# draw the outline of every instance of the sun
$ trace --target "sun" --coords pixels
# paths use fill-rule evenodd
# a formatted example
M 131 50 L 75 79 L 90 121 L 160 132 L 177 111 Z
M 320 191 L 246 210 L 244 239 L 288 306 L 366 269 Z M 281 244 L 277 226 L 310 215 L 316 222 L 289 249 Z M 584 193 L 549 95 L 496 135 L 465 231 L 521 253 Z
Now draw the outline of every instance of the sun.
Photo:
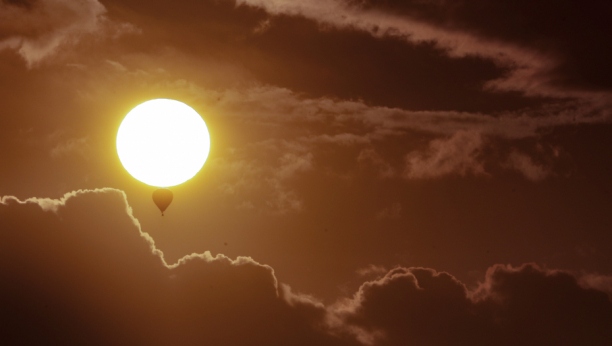
M 210 137 L 207 126 L 202 118 L 193 108 L 179 101 L 167 99 L 155 99 L 143 103 L 137 106 L 126 115 L 119 128 L 116 142 L 119 159 L 126 170 L 136 179 L 148 185 L 159 187 L 168 187 L 180 184 L 190 179 L 198 173 L 203 166 L 209 154 L 210 148 Z

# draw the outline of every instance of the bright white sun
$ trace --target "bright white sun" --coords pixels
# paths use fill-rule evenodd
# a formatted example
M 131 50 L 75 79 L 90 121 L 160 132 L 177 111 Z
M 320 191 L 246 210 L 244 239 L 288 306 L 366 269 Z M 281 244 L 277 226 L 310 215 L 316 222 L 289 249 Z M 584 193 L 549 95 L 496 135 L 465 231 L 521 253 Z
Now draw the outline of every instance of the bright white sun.
M 198 173 L 204 164 L 209 154 L 210 148 L 210 137 L 206 124 L 200 115 L 192 108 L 181 102 L 168 99 L 156 99 L 142 103 L 129 112 L 120 125 L 117 136 L 117 150 L 120 161 L 126 170 L 136 179 L 146 184 L 158 187 L 168 187 L 180 184 L 190 179 Z

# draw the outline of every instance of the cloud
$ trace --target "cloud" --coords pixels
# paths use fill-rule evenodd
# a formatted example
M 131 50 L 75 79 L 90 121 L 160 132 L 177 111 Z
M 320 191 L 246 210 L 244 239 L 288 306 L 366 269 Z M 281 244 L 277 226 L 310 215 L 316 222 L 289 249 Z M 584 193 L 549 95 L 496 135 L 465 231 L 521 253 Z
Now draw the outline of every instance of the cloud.
M 386 207 L 376 214 L 376 218 L 381 220 L 384 219 L 397 219 L 401 217 L 401 215 L 402 205 L 399 203 L 395 203 L 390 206 Z
M 385 160 L 372 148 L 368 148 L 361 151 L 358 156 L 357 160 L 361 165 L 370 164 L 378 168 L 378 176 L 381 178 L 390 178 L 395 176 L 395 169 Z
M 381 11 L 387 13 L 400 13 L 406 17 L 427 23 L 446 30 L 467 32 L 473 35 L 491 40 L 499 40 L 540 52 L 557 62 L 557 66 L 549 66 L 551 74 L 544 76 L 539 76 L 541 80 L 547 80 L 560 88 L 583 88 L 583 90 L 610 90 L 610 73 L 606 67 L 611 57 L 609 49 L 601 44 L 612 32 L 608 19 L 612 13 L 612 9 L 606 1 L 590 1 L 586 3 L 577 1 L 560 2 L 552 0 L 544 0 L 536 2 L 520 1 L 509 3 L 495 3 L 485 0 L 463 1 L 459 0 L 437 1 L 380 1 L 364 0 L 354 3 L 371 11 Z M 552 13 L 559 20 L 549 20 Z M 530 30 L 523 30 L 527 25 Z
M 595 124 L 608 122 L 608 112 L 599 110 L 594 105 L 574 103 L 566 108 L 557 105 L 535 110 L 524 109 L 519 111 L 493 114 L 450 111 L 419 111 L 368 105 L 361 101 L 336 99 L 329 97 L 309 98 L 284 88 L 266 85 L 245 88 L 234 88 L 216 91 L 190 87 L 197 95 L 210 100 L 214 111 L 247 124 L 261 127 L 263 131 L 280 128 L 287 128 L 284 132 L 274 130 L 274 136 L 278 136 L 280 141 L 316 153 L 316 146 L 334 144 L 341 147 L 372 146 L 361 151 L 357 159 L 362 164 L 368 162 L 379 169 L 379 177 L 393 177 L 395 170 L 378 152 L 389 139 L 405 138 L 416 133 L 434 137 L 426 151 L 415 148 L 408 152 L 405 176 L 412 178 L 439 178 L 450 174 L 487 176 L 484 167 L 485 158 L 493 165 L 518 171 L 527 179 L 534 181 L 543 180 L 552 174 L 552 165 L 544 166 L 538 165 L 529 157 L 513 154 L 501 160 L 482 153 L 487 145 L 485 138 L 490 138 L 518 153 L 513 147 L 520 145 L 523 139 L 540 137 L 544 130 L 562 126 L 574 126 L 578 124 Z M 321 125 L 325 125 L 326 133 L 321 133 Z
M 293 177 L 296 173 L 311 170 L 313 166 L 312 161 L 313 157 L 312 153 L 297 154 L 289 152 L 284 154 L 279 160 L 280 165 L 275 171 L 273 176 L 269 180 L 270 185 L 273 187 L 275 198 L 267 203 L 272 206 L 275 212 L 282 214 L 289 212 L 301 211 L 303 207 L 301 199 L 297 196 L 296 192 L 287 188 L 284 182 Z
M 550 168 L 535 163 L 531 157 L 527 155 L 514 150 L 510 154 L 506 163 L 502 165 L 504 167 L 508 169 L 512 169 L 517 171 L 523 175 L 527 179 L 535 182 L 540 181 L 545 179 L 552 173 Z
M 480 157 L 484 141 L 481 134 L 477 132 L 459 131 L 448 139 L 435 139 L 429 143 L 429 150 L 424 153 L 416 151 L 409 153 L 406 157 L 406 162 L 405 177 L 409 179 L 415 179 L 434 178 L 451 174 L 458 174 L 462 176 L 469 174 L 486 176 L 487 175 Z
M 609 296 L 612 301 L 612 276 L 603 275 L 595 274 L 585 274 L 579 278 L 579 284 L 583 287 L 587 289 L 595 289 L 604 292 L 606 292 Z
M 544 130 L 562 126 L 604 123 L 608 121 L 608 114 L 597 110 L 593 105 L 577 104 L 567 108 L 553 106 L 537 110 L 526 110 L 493 114 L 447 111 L 413 111 L 402 109 L 368 105 L 361 101 L 333 99 L 329 97 L 309 98 L 284 88 L 266 85 L 259 85 L 254 87 L 217 90 L 189 87 L 196 95 L 210 101 L 215 112 L 253 126 L 259 126 L 264 132 L 284 127 L 287 131 L 274 131 L 275 138 L 261 143 L 283 142 L 286 147 L 316 153 L 316 146 L 334 144 L 340 147 L 372 146 L 361 150 L 356 159 L 363 165 L 367 163 L 377 167 L 379 177 L 390 178 L 396 175 L 394 167 L 377 152 L 385 147 L 384 142 L 390 139 L 405 138 L 416 133 L 434 137 L 427 150 L 408 147 L 404 176 L 410 178 L 439 178 L 450 174 L 488 176 L 484 166 L 484 162 L 518 171 L 527 179 L 534 181 L 543 180 L 552 174 L 552 165 L 540 166 L 527 156 L 515 154 L 501 160 L 483 153 L 484 149 L 488 149 L 486 138 L 499 140 L 513 152 L 519 152 L 513 149 L 521 140 L 539 137 Z M 276 145 L 264 145 L 265 151 L 272 150 L 280 153 Z M 321 133 L 321 125 L 325 125 L 326 133 Z
M 238 0 L 236 4 L 262 8 L 273 15 L 281 15 L 302 16 L 326 25 L 346 29 L 353 29 L 365 31 L 377 36 L 389 35 L 402 37 L 411 42 L 425 42 L 432 41 L 449 50 L 449 54 L 457 56 L 463 56 L 471 54 L 479 54 L 498 59 L 504 59 L 504 50 L 511 51 L 511 47 L 506 47 L 474 37 L 465 33 L 448 31 L 423 22 L 416 21 L 408 17 L 381 11 L 371 11 L 350 5 L 349 1 L 335 0 L 330 1 L 320 0 L 310 0 L 297 3 L 292 1 L 284 0 L 263 1 L 259 0 Z
M 117 70 L 119 72 L 127 72 L 128 70 L 127 68 L 120 63 L 115 61 L 110 60 L 106 60 L 106 64 L 107 63 Z
M 313 157 L 312 153 L 308 153 L 301 155 L 293 153 L 286 153 L 279 159 L 280 165 L 277 171 L 276 170 L 276 175 L 279 179 L 284 180 L 292 177 L 295 173 L 300 172 L 307 171 L 312 169 L 313 165 L 312 161 Z
M 259 22 L 255 28 L 253 29 L 253 33 L 256 34 L 262 34 L 268 30 L 272 26 L 271 21 L 269 18 Z
M 480 133 L 483 138 L 488 138 L 511 149 L 522 144 L 521 140 L 540 137 L 543 132 L 555 127 L 605 123 L 609 117 L 608 113 L 590 104 L 573 103 L 542 108 L 490 114 L 477 112 L 439 111 L 414 111 L 405 109 L 370 105 L 363 101 L 338 99 L 331 97 L 311 97 L 278 86 L 257 84 L 220 89 L 205 87 L 196 82 L 153 73 L 146 76 L 127 76 L 117 73 L 125 88 L 141 88 L 147 86 L 143 91 L 155 93 L 166 90 L 193 100 L 195 104 L 215 116 L 219 116 L 235 125 L 234 133 L 243 133 L 248 142 L 236 146 L 236 153 L 222 158 L 217 167 L 233 171 L 227 173 L 228 180 L 219 183 L 220 187 L 231 193 L 237 189 L 264 185 L 271 180 L 282 156 L 287 152 L 302 154 L 307 152 L 312 153 L 315 162 L 323 150 L 354 154 L 350 149 L 364 147 L 357 157 L 359 164 L 369 163 L 378 168 L 378 175 L 382 177 L 395 177 L 402 164 L 391 159 L 410 153 L 412 161 L 420 167 L 433 164 L 432 169 L 449 169 L 455 173 L 484 175 L 477 171 L 483 159 L 489 159 L 494 166 L 505 164 L 507 157 L 503 156 L 493 158 L 485 156 L 476 160 L 465 151 L 454 162 L 452 157 L 447 163 L 437 162 L 431 151 L 433 146 L 442 151 L 441 143 L 452 138 L 456 141 L 445 146 L 459 145 L 460 138 L 466 138 L 465 133 Z M 409 138 L 418 136 L 434 138 L 429 153 Z M 389 149 L 390 140 L 398 141 L 404 149 L 401 153 Z M 438 174 L 419 173 L 418 169 L 409 175 L 414 176 L 444 177 L 448 173 Z M 479 144 L 479 136 L 465 143 Z M 465 146 L 463 150 L 476 149 Z M 256 208 L 259 203 L 252 199 Z
M 518 44 L 476 34 L 469 30 L 461 30 L 455 27 L 446 27 L 428 22 L 417 17 L 380 9 L 373 9 L 366 6 L 358 6 L 359 2 L 339 0 L 311 0 L 298 2 L 286 0 L 238 0 L 236 4 L 261 8 L 274 15 L 302 16 L 319 23 L 324 27 L 329 27 L 366 32 L 376 37 L 392 36 L 401 38 L 413 44 L 432 43 L 452 58 L 461 58 L 469 56 L 479 56 L 490 60 L 501 66 L 511 69 L 505 77 L 489 82 L 488 87 L 504 90 L 519 90 L 529 94 L 542 94 L 568 97 L 567 92 L 552 88 L 546 79 L 549 72 L 560 62 L 550 55 L 542 54 L 535 49 L 530 49 Z
M 266 204 L 269 206 L 274 213 L 283 214 L 291 212 L 298 212 L 303 210 L 303 203 L 301 199 L 298 195 L 294 190 L 289 189 L 285 186 L 278 180 L 271 180 L 271 185 L 274 190 L 273 193 L 274 198 L 268 200 Z
M 370 139 L 366 136 L 361 136 L 350 133 L 342 133 L 340 134 L 332 135 L 324 134 L 320 135 L 301 138 L 304 142 L 313 143 L 330 143 L 340 145 L 348 146 L 358 144 L 366 144 L 370 142 Z
M 50 155 L 54 158 L 58 158 L 75 153 L 80 155 L 84 155 L 90 148 L 88 141 L 88 137 L 84 137 L 82 138 L 72 138 L 58 144 L 50 150 Z
M 297 192 L 290 188 L 289 184 L 296 175 L 312 170 L 313 166 L 313 153 L 305 152 L 302 146 L 282 141 L 268 140 L 240 150 L 232 150 L 232 153 L 211 162 L 211 170 L 223 178 L 219 185 L 219 189 L 227 194 L 233 195 L 239 192 L 244 196 L 257 190 L 257 196 L 253 196 L 259 203 L 254 200 L 246 202 L 241 200 L 237 207 L 243 209 L 257 209 L 275 214 L 284 214 L 303 210 L 303 202 Z
M 537 3 L 517 2 L 502 5 L 485 1 L 429 1 L 309 0 L 296 2 L 289 0 L 236 0 L 237 4 L 263 9 L 270 14 L 278 16 L 299 16 L 318 23 L 323 32 L 332 28 L 347 31 L 359 31 L 377 38 L 395 37 L 415 46 L 432 45 L 441 53 L 451 59 L 477 57 L 493 62 L 504 73 L 485 82 L 483 91 L 517 91 L 528 97 L 574 98 L 590 102 L 596 102 L 609 99 L 609 73 L 605 71 L 611 53 L 600 44 L 611 34 L 607 20 L 612 10 L 604 1 L 597 1 L 587 4 L 577 3 L 563 4 L 553 1 L 546 1 Z M 559 13 L 560 21 L 549 21 L 550 13 Z M 584 22 L 584 18 L 593 19 L 587 26 Z M 529 23 L 530 30 L 526 33 L 524 23 Z
M 1 2 L 0 7 L 0 32 L 4 33 L 0 40 L 0 49 L 14 49 L 25 60 L 29 68 L 36 66 L 43 60 L 57 53 L 60 47 L 80 41 L 84 36 L 100 33 L 105 30 L 109 30 L 115 36 L 130 32 L 137 32 L 136 28 L 128 23 L 111 23 L 106 16 L 107 9 L 97 0 L 72 1 L 68 0 L 40 0 L 29 3 L 25 6 L 21 6 L 8 2 Z
M 267 85 L 260 85 L 255 87 L 241 88 L 232 88 L 219 91 L 192 87 L 186 88 L 214 104 L 213 108 L 230 117 L 236 117 L 255 124 L 330 124 L 337 127 L 357 123 L 365 127 L 369 131 L 364 134 L 357 135 L 353 133 L 326 134 L 312 137 L 303 137 L 304 141 L 335 142 L 344 145 L 365 143 L 400 134 L 407 130 L 443 135 L 453 135 L 459 130 L 480 132 L 484 135 L 490 135 L 510 139 L 517 139 L 536 136 L 539 130 L 556 126 L 601 123 L 608 121 L 608 113 L 590 104 L 575 104 L 571 107 L 550 107 L 539 110 L 525 110 L 495 114 L 487 114 L 475 112 L 441 111 L 417 111 L 379 106 L 370 106 L 360 101 L 335 99 L 330 97 L 308 98 L 285 88 Z
M 545 270 L 533 265 L 525 265 L 518 268 L 496 264 L 487 271 L 486 281 L 475 291 L 468 291 L 465 286 L 450 274 L 426 268 L 395 268 L 382 278 L 363 284 L 353 298 L 340 302 L 334 307 L 344 326 L 352 326 L 371 333 L 371 344 L 382 345 L 541 345 L 576 345 L 584 343 L 591 345 L 606 345 L 612 336 L 609 326 L 612 321 L 612 303 L 602 291 L 581 288 L 575 277 L 566 272 Z
M 367 266 L 356 270 L 356 273 L 360 276 L 367 276 L 385 274 L 389 271 L 383 266 L 379 266 L 372 264 L 371 264 Z
M 556 111 L 551 109 L 541 114 L 526 115 L 525 111 L 500 115 L 446 111 L 412 111 L 394 108 L 369 106 L 359 101 L 347 101 L 328 98 L 308 99 L 286 89 L 270 86 L 259 86 L 254 88 L 226 90 L 216 94 L 220 101 L 216 108 L 225 115 L 260 124 L 273 124 L 277 126 L 326 124 L 340 133 L 303 136 L 296 139 L 284 139 L 308 147 L 324 144 L 335 144 L 341 146 L 356 146 L 381 142 L 391 137 L 405 136 L 410 130 L 439 136 L 430 142 L 428 151 L 414 150 L 406 156 L 407 166 L 405 176 L 409 178 L 436 178 L 451 174 L 487 176 L 484 166 L 485 157 L 482 152 L 487 143 L 484 138 L 490 137 L 504 140 L 511 148 L 514 141 L 536 137 L 541 130 L 563 125 L 576 124 L 576 114 L 589 113 L 589 107 Z M 550 167 L 536 164 L 530 157 L 513 150 L 505 161 L 492 163 L 521 173 L 527 179 L 539 182 L 553 173 Z M 373 148 L 365 148 L 359 154 L 357 160 L 362 164 L 368 163 L 378 168 L 378 176 L 386 178 L 395 176 L 395 169 Z M 602 115 L 578 119 L 582 123 L 592 123 L 605 122 L 608 116 Z M 354 128 L 358 123 L 360 134 L 343 132 L 343 127 Z
M 321 321 L 325 311 L 321 305 L 285 289 L 280 289 L 271 267 L 260 264 L 248 257 L 229 258 L 223 255 L 214 256 L 208 252 L 188 255 L 173 264 L 167 264 L 152 238 L 140 230 L 140 223 L 133 217 L 124 192 L 111 188 L 73 191 L 58 200 L 33 198 L 21 201 L 14 197 L 2 197 L 0 207 L 3 223 L 0 233 L 0 269 L 4 283 L 0 289 L 0 301 L 3 307 L 0 317 L 5 331 L 0 337 L 2 344 L 58 344 L 111 344 L 192 345 L 205 343 L 246 345 L 251 344 L 282 345 L 358 345 L 354 341 L 327 333 Z
M 251 201 L 244 201 L 235 207 L 237 208 L 235 209 L 244 210 L 251 210 L 256 209 Z
M 272 268 L 247 257 L 230 258 L 208 252 L 188 255 L 169 265 L 152 238 L 141 230 L 139 222 L 133 215 L 124 192 L 113 188 L 71 191 L 59 199 L 33 198 L 23 200 L 10 196 L 0 197 L 0 215 L 4 223 L 0 233 L 0 272 L 4 280 L 0 287 L 1 319 L 5 331 L 0 337 L 2 344 L 87 344 L 91 343 L 110 344 L 192 345 L 206 343 L 221 345 L 321 345 L 325 346 L 430 344 L 435 345 L 465 344 L 476 345 L 607 345 L 612 337 L 612 301 L 600 287 L 607 287 L 610 277 L 574 275 L 567 272 L 542 269 L 532 264 L 515 268 L 498 264 L 488 269 L 484 282 L 472 291 L 450 274 L 426 268 L 395 268 L 375 280 L 364 283 L 354 295 L 327 306 L 310 295 L 294 293 L 290 287 L 278 283 Z M 382 274 L 385 268 L 370 265 L 362 272 Z

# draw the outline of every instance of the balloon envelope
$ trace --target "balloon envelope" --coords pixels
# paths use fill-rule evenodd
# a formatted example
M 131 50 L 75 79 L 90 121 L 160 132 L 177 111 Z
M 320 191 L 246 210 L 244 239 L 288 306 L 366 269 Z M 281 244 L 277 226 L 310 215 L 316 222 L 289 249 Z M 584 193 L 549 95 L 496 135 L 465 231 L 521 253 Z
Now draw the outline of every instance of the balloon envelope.
M 161 188 L 154 191 L 152 196 L 154 202 L 160 210 L 162 212 L 162 216 L 164 215 L 163 213 L 167 208 L 172 201 L 173 197 L 173 193 L 168 189 L 164 188 Z

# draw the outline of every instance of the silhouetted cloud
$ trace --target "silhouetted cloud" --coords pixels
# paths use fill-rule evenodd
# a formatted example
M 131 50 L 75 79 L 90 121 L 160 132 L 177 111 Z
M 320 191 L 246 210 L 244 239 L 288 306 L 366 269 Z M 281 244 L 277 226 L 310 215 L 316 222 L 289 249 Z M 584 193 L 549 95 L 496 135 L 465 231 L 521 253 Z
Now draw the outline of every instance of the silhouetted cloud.
M 579 280 L 580 285 L 586 288 L 590 288 L 602 291 L 607 293 L 612 301 L 612 276 L 593 274 L 586 274 L 581 276 Z
M 574 276 L 564 272 L 544 270 L 534 265 L 525 265 L 518 268 L 496 264 L 487 271 L 486 281 L 475 291 L 468 291 L 464 285 L 449 274 L 424 268 L 395 268 L 384 277 L 364 284 L 353 298 L 337 304 L 335 310 L 345 325 L 356 326 L 370 334 L 371 344 L 390 345 L 547 345 L 606 345 L 612 336 L 609 326 L 612 321 L 612 303 L 604 293 L 598 290 L 581 288 Z
M 3 277 L 0 298 L 3 307 L 0 316 L 5 333 L 0 336 L 3 343 L 44 344 L 190 344 L 345 345 L 469 344 L 474 345 L 607 345 L 612 337 L 612 301 L 602 289 L 611 278 L 600 276 L 574 276 L 567 272 L 542 269 L 532 264 L 516 267 L 496 265 L 488 269 L 485 281 L 472 291 L 450 274 L 425 268 L 395 268 L 376 280 L 364 283 L 355 295 L 327 307 L 312 296 L 293 292 L 290 287 L 278 283 L 272 268 L 247 257 L 230 258 L 209 253 L 187 255 L 174 264 L 167 264 L 152 238 L 140 229 L 140 223 L 133 216 L 124 192 L 111 188 L 73 191 L 59 199 L 31 198 L 23 201 L 8 195 L 0 199 L 0 211 L 4 226 L 0 231 L 0 272 Z M 369 266 L 363 273 L 383 273 L 383 267 Z
M 187 345 L 207 343 L 219 344 L 314 345 L 357 345 L 349 339 L 331 336 L 321 322 L 325 312 L 323 307 L 306 296 L 297 295 L 279 287 L 272 268 L 258 263 L 247 257 L 239 257 L 233 260 L 223 255 L 214 256 L 209 253 L 187 255 L 174 264 L 167 264 L 151 238 L 140 230 L 140 224 L 132 215 L 124 193 L 119 190 L 107 188 L 71 192 L 58 200 L 34 198 L 21 201 L 13 197 L 2 197 L 0 208 L 3 224 L 0 234 L 0 270 L 5 282 L 0 289 L 3 309 L 0 317 L 5 332 L 0 336 L 3 344 L 19 343 L 24 344 L 146 344 L 161 345 L 176 344 Z

